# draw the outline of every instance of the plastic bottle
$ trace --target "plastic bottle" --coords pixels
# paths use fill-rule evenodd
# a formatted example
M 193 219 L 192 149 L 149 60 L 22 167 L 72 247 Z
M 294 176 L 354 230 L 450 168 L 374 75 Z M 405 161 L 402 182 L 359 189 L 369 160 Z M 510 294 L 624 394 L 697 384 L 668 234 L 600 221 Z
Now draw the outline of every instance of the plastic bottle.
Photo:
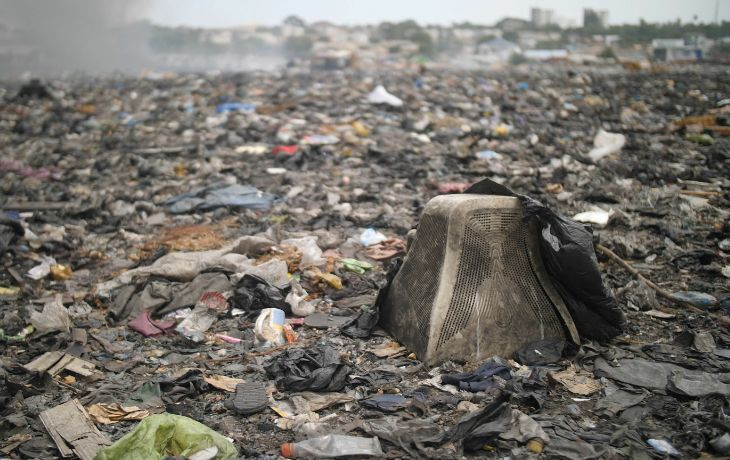
M 288 343 L 284 329 L 285 314 L 283 310 L 272 308 L 261 309 L 261 312 L 255 323 L 254 329 L 255 335 L 259 342 L 266 346 L 279 346 Z
M 287 458 L 326 458 L 360 456 L 382 456 L 384 455 L 377 437 L 371 438 L 367 438 L 343 435 L 330 434 L 329 435 L 313 438 L 295 443 L 286 443 L 281 446 L 281 455 Z

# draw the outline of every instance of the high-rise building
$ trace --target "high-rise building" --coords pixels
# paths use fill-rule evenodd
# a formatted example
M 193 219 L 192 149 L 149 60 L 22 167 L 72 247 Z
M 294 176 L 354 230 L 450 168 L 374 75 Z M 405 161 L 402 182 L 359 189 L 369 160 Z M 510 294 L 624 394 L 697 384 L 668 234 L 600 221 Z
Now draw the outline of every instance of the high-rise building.
M 554 10 L 534 7 L 531 10 L 531 22 L 533 26 L 538 27 L 544 27 L 555 23 L 555 15 Z
M 608 10 L 598 10 L 587 8 L 583 9 L 583 27 L 593 29 L 601 29 L 605 28 L 608 24 Z

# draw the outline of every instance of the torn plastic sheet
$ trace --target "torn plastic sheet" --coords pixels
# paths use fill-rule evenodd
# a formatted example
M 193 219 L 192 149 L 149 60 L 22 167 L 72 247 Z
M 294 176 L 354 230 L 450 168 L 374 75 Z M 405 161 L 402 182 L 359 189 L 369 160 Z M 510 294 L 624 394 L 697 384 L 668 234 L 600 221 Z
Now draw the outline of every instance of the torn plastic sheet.
M 278 197 L 261 191 L 254 187 L 237 184 L 229 185 L 222 182 L 205 187 L 200 187 L 188 193 L 176 196 L 166 201 L 166 205 L 171 213 L 176 214 L 185 213 L 193 211 L 204 211 L 222 207 L 227 207 L 257 209 L 268 210 Z
M 53 300 L 44 304 L 42 312 L 32 311 L 30 316 L 30 320 L 36 332 L 40 335 L 51 332 L 70 332 L 72 324 L 68 310 L 62 303 L 62 297 L 60 294 L 55 296 Z
M 220 249 L 195 252 L 176 252 L 170 253 L 158 259 L 151 265 L 128 270 L 112 280 L 97 285 L 97 295 L 104 297 L 110 297 L 111 291 L 133 282 L 141 282 L 152 276 L 159 276 L 170 280 L 189 281 L 193 279 L 202 271 L 213 268 L 221 268 L 242 276 L 248 273 L 259 274 L 268 281 L 278 284 L 282 278 L 286 281 L 286 263 L 279 260 L 272 260 L 257 266 L 253 264 L 254 260 L 247 256 L 258 256 L 273 245 L 271 241 L 265 238 L 253 236 L 245 236 Z
M 34 280 L 39 280 L 49 275 L 51 271 L 51 266 L 56 264 L 56 260 L 52 257 L 42 256 L 40 264 L 32 268 L 27 272 L 26 276 Z
M 409 454 L 412 458 L 424 457 L 437 458 L 429 455 L 429 450 L 424 447 L 425 443 L 441 438 L 443 434 L 442 428 L 430 419 L 418 419 L 404 420 L 395 416 L 388 416 L 377 419 L 363 421 L 361 429 L 368 434 L 389 442 L 399 447 Z
M 317 237 L 313 236 L 309 236 L 307 237 L 286 239 L 280 242 L 283 245 L 295 246 L 302 254 L 301 262 L 300 263 L 301 267 L 322 266 L 327 262 L 322 256 L 323 253 L 317 244 Z
M 664 392 L 668 391 L 685 396 L 697 398 L 713 394 L 719 394 L 725 396 L 730 396 L 730 373 L 712 373 L 688 369 L 674 364 L 649 361 L 641 358 L 627 359 L 622 359 L 618 361 L 619 366 L 613 367 L 601 358 L 597 358 L 594 365 L 596 375 L 605 377 L 625 383 L 636 386 Z

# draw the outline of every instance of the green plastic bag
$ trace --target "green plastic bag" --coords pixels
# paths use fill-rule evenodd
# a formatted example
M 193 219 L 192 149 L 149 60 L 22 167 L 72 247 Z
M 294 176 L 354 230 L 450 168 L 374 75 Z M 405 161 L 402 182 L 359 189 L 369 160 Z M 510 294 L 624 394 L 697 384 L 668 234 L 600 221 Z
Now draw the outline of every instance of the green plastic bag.
M 364 274 L 366 270 L 369 270 L 373 268 L 373 265 L 367 262 L 362 261 L 350 258 L 346 258 L 341 260 L 345 269 L 349 271 L 353 272 L 357 274 Z
M 160 460 L 167 456 L 188 456 L 210 447 L 216 447 L 218 452 L 214 459 L 221 460 L 237 457 L 238 453 L 234 445 L 223 436 L 200 423 L 187 417 L 165 413 L 150 416 L 141 421 L 134 430 L 122 437 L 111 446 L 102 449 L 95 455 L 95 460 Z

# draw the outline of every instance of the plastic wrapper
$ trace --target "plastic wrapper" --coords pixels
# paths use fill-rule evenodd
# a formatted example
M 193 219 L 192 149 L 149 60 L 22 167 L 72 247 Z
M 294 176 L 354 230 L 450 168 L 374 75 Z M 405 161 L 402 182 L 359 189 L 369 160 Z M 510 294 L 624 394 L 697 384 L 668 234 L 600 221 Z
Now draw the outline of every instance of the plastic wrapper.
M 237 457 L 238 453 L 235 447 L 228 439 L 204 425 L 187 417 L 164 413 L 151 416 L 142 421 L 129 433 L 121 438 L 112 445 L 99 451 L 94 460 L 133 460 L 137 459 L 156 460 L 161 460 L 169 456 L 175 456 L 188 457 L 205 449 L 214 447 L 218 450 L 213 459 L 218 460 L 228 459 Z

